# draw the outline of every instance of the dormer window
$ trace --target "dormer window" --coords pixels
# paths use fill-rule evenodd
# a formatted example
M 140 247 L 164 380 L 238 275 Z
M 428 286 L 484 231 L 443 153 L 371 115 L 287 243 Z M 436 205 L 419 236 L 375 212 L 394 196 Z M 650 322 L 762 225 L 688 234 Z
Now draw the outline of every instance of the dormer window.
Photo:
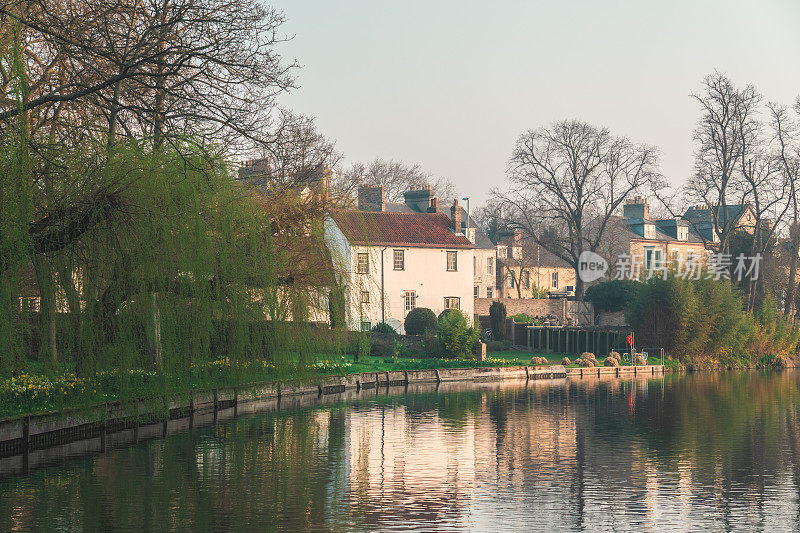
M 505 246 L 498 246 L 497 251 L 497 256 L 500 258 L 506 258 L 507 251 L 507 247 Z
M 644 237 L 648 239 L 654 239 L 655 237 L 655 225 L 653 224 L 644 224 Z
M 688 239 L 688 227 L 682 226 L 678 226 L 677 231 L 677 236 L 678 240 L 683 241 L 689 240 Z

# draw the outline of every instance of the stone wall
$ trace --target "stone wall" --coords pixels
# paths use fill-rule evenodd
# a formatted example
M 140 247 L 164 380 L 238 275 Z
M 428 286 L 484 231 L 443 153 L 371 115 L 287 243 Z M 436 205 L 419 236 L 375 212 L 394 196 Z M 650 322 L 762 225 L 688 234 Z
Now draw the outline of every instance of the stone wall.
M 598 312 L 597 314 L 599 326 L 622 326 L 627 325 L 624 315 L 624 312 Z
M 566 322 L 567 318 L 572 318 L 577 324 L 590 325 L 594 323 L 592 303 L 572 302 L 562 298 L 555 299 L 501 299 L 475 298 L 474 303 L 474 312 L 478 317 L 489 316 L 490 305 L 495 301 L 500 301 L 505 304 L 508 318 L 521 313 L 536 317 L 555 316 L 562 322 Z M 570 311 L 585 308 L 589 309 L 589 314 L 574 312 Z
M 495 301 L 500 301 L 505 304 L 508 317 L 521 313 L 528 314 L 532 316 L 541 316 L 554 315 L 563 319 L 566 315 L 567 305 L 567 299 L 500 299 L 476 298 L 474 302 L 474 313 L 479 316 L 488 316 L 491 304 Z

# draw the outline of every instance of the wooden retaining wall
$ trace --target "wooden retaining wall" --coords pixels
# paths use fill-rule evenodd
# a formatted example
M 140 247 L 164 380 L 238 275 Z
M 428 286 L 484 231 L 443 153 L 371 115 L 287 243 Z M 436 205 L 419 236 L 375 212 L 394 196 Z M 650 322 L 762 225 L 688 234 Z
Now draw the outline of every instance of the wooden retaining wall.
M 653 376 L 664 373 L 664 366 L 570 368 L 554 365 L 545 366 L 462 368 L 376 372 L 326 377 L 310 382 L 290 382 L 279 384 L 259 384 L 245 387 L 195 391 L 183 399 L 111 402 L 90 407 L 14 417 L 0 420 L 0 477 L 6 472 L 28 472 L 31 465 L 37 466 L 82 453 L 104 452 L 108 446 L 117 447 L 147 439 L 163 437 L 197 427 L 215 424 L 241 415 L 310 405 L 309 399 L 329 398 L 333 401 L 344 401 L 364 397 L 365 391 L 378 391 L 401 386 L 412 392 L 428 386 L 432 390 L 439 390 L 440 384 L 460 382 L 488 382 L 506 380 L 538 380 L 562 378 L 580 379 L 605 376 L 614 377 Z

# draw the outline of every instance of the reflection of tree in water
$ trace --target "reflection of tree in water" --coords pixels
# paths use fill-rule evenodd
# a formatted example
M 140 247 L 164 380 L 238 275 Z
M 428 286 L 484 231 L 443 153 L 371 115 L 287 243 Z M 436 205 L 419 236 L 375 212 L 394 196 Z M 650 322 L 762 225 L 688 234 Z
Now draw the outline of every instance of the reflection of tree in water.
M 666 517 L 679 517 L 692 527 L 717 529 L 770 528 L 771 521 L 800 520 L 800 415 L 797 408 L 800 391 L 797 373 L 778 374 L 702 374 L 636 382 L 616 380 L 451 387 L 450 392 L 381 397 L 372 400 L 251 417 L 35 472 L 24 478 L 0 480 L 0 530 L 62 527 L 89 530 L 124 528 L 152 530 L 173 529 L 383 529 L 396 524 L 459 524 L 466 527 L 503 529 L 521 518 L 533 529 L 556 525 L 573 529 L 655 527 Z

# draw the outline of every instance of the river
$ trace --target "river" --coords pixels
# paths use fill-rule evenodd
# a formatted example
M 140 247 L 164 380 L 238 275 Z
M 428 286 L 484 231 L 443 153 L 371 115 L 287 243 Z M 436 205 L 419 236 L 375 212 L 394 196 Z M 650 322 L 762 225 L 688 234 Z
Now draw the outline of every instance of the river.
M 800 371 L 767 374 L 747 373 L 668 375 L 664 378 L 628 380 L 566 380 L 418 386 L 407 391 L 361 393 L 355 400 L 240 417 L 224 423 L 65 462 L 29 473 L 0 479 L 0 531 L 55 530 L 329 531 L 436 530 L 530 531 L 619 530 L 797 531 L 800 527 Z

